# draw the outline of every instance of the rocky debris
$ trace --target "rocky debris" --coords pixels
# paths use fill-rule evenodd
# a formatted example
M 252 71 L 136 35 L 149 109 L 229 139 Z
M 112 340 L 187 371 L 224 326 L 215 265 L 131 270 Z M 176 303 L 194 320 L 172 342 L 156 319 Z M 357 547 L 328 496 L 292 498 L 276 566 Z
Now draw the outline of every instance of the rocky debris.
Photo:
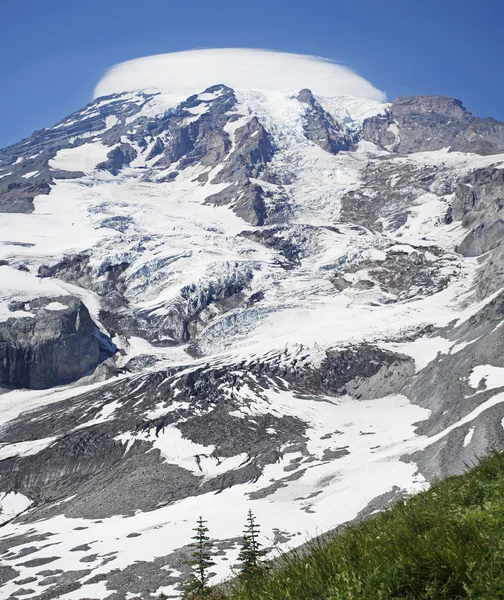
M 254 376 L 238 376 L 239 366 L 218 368 L 205 366 L 183 373 L 179 369 L 157 371 L 134 379 L 108 383 L 98 394 L 92 391 L 51 406 L 32 411 L 29 424 L 21 417 L 11 423 L 3 433 L 4 441 L 57 436 L 56 440 L 36 454 L 9 458 L 0 462 L 0 472 L 3 490 L 15 490 L 35 499 L 40 508 L 31 512 L 29 518 L 35 520 L 63 512 L 67 517 L 103 518 L 116 514 L 130 515 L 139 510 L 148 511 L 170 502 L 256 480 L 266 465 L 275 463 L 281 457 L 283 447 L 305 444 L 305 424 L 295 417 L 260 414 L 253 421 L 231 414 L 242 406 L 241 387 L 246 384 L 261 393 L 262 385 L 255 382 Z M 208 454 L 195 456 L 191 471 L 165 460 L 159 450 L 152 451 L 156 439 L 168 434 L 171 427 L 176 427 L 185 438 L 210 448 Z M 212 477 L 201 477 L 198 466 L 203 459 L 218 464 L 225 459 L 246 453 L 247 458 L 240 467 Z M 162 402 L 166 407 L 166 414 L 146 421 L 144 413 Z M 125 453 L 125 442 L 119 441 L 124 432 L 129 432 L 133 442 Z M 73 495 L 71 500 L 61 504 L 56 501 Z M 261 434 L 267 430 L 276 432 L 267 436 Z
M 290 368 L 290 372 L 282 375 L 295 389 L 304 394 L 313 393 L 340 396 L 348 395 L 360 400 L 370 399 L 383 397 L 389 394 L 399 393 L 409 381 L 414 372 L 414 362 L 410 357 L 379 348 L 368 344 L 362 344 L 341 350 L 333 349 L 326 351 L 326 356 L 318 367 L 309 366 L 296 368 Z
M 394 233 L 406 224 L 417 202 L 428 193 L 445 200 L 448 209 L 447 196 L 453 193 L 460 175 L 434 165 L 428 165 L 405 162 L 397 162 L 392 159 L 384 159 L 368 163 L 362 173 L 363 184 L 349 191 L 342 197 L 340 215 L 343 222 L 361 225 L 373 231 Z
M 0 568 L 0 584 L 3 584 L 11 580 L 16 578 L 20 573 L 11 567 L 3 564 Z M 16 584 L 21 584 L 24 582 L 20 581 Z
M 19 388 L 43 389 L 75 380 L 94 368 L 105 358 L 112 355 L 115 350 L 109 339 L 101 333 L 93 322 L 86 307 L 76 298 L 69 296 L 54 298 L 39 298 L 23 304 L 23 309 L 29 311 L 32 316 L 12 318 L 0 323 L 0 384 Z M 12 309 L 19 310 L 22 307 L 16 305 Z M 56 302 L 57 308 L 51 309 Z
M 307 105 L 306 111 L 304 117 L 304 129 L 306 137 L 315 144 L 319 146 L 324 150 L 333 154 L 350 149 L 353 141 L 351 135 L 349 135 L 344 126 L 336 122 L 331 115 L 326 112 L 315 98 L 310 89 L 302 89 L 296 98 L 302 103 Z
M 247 230 L 240 233 L 240 236 L 258 243 L 276 251 L 279 256 L 277 259 L 279 265 L 286 270 L 290 270 L 300 266 L 303 258 L 304 258 L 317 249 L 317 238 L 321 232 L 327 229 L 331 229 L 331 226 L 323 227 L 318 227 L 310 225 L 288 224 L 279 224 L 252 230 Z
M 470 152 L 478 154 L 492 154 L 504 151 L 504 123 L 491 119 L 479 119 L 470 114 L 458 100 L 442 96 L 415 96 L 399 98 L 391 103 L 385 114 L 369 118 L 364 121 L 360 138 L 374 143 L 382 148 L 393 152 L 405 154 L 415 152 L 434 151 L 449 147 L 451 151 Z
M 376 286 L 385 294 L 391 295 L 387 302 L 408 300 L 438 293 L 447 287 L 451 280 L 460 273 L 460 261 L 456 254 L 446 252 L 437 247 L 428 246 L 420 247 L 405 246 L 387 247 L 381 260 L 365 259 L 361 261 L 351 261 L 347 264 L 343 263 L 332 278 L 332 282 L 339 291 L 352 287 L 356 289 L 370 289 Z M 348 278 L 347 274 L 356 274 L 358 278 Z

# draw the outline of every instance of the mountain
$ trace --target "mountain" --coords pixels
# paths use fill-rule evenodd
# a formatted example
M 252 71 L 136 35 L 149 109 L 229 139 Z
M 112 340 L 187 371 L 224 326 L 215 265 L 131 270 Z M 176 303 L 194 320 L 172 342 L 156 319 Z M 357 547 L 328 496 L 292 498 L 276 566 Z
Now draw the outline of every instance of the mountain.
M 231 50 L 190 52 L 143 59 L 115 67 L 98 85 L 95 101 L 60 122 L 0 151 L 0 396 L 1 585 L 5 598 L 124 599 L 153 597 L 162 591 L 175 597 L 185 573 L 191 530 L 200 514 L 206 518 L 218 552 L 214 582 L 227 576 L 237 556 L 239 538 L 249 507 L 257 515 L 267 548 L 286 550 L 342 523 L 385 507 L 401 495 L 425 489 L 433 479 L 460 472 L 494 447 L 504 447 L 503 268 L 504 122 L 473 117 L 458 100 L 439 96 L 407 97 L 386 103 L 382 93 L 350 71 L 319 59 L 259 51 Z

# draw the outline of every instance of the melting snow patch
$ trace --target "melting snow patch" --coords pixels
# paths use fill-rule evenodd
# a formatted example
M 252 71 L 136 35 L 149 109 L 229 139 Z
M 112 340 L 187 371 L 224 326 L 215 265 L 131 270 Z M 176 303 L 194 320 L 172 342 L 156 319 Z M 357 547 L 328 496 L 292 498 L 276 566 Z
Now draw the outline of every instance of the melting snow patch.
M 65 310 L 69 307 L 64 304 L 59 302 L 51 302 L 44 307 L 46 310 L 55 311 Z
M 22 494 L 15 492 L 10 492 L 0 496 L 0 522 L 5 523 L 26 510 L 31 504 L 31 500 Z
M 421 337 L 411 342 L 397 343 L 384 343 L 380 344 L 381 347 L 410 356 L 415 360 L 415 369 L 417 373 L 425 367 L 440 354 L 444 354 L 448 352 L 452 343 L 447 339 L 440 337 Z
M 77 426 L 74 431 L 81 429 L 87 428 L 94 425 L 108 421 L 117 408 L 121 406 L 121 402 L 115 400 L 103 406 L 99 414 L 93 419 Z
M 472 439 L 475 429 L 475 427 L 471 427 L 468 431 L 464 439 L 463 446 L 463 447 L 467 447 L 470 443 Z
M 27 456 L 36 454 L 53 443 L 58 438 L 54 437 L 46 438 L 35 440 L 19 442 L 0 446 L 0 461 L 15 456 Z
M 37 175 L 38 175 L 39 171 L 37 169 L 36 171 L 25 173 L 27 174 L 22 175 L 23 178 L 28 179 L 33 177 Z
M 482 383 L 486 390 L 504 387 L 504 368 L 487 365 L 480 365 L 473 368 L 469 377 L 468 382 L 471 387 L 475 389 L 479 388 Z
M 119 123 L 119 119 L 114 115 L 110 115 L 106 117 L 106 122 L 105 120 L 106 125 L 106 129 L 112 128 L 114 126 L 118 123 Z

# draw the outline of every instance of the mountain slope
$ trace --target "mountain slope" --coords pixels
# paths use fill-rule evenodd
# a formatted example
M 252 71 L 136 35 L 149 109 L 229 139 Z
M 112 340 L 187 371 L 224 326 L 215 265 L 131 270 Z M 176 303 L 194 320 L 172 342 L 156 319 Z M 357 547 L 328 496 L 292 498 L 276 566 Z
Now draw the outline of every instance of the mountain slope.
M 455 598 L 472 598 L 491 599 L 501 597 L 504 591 L 500 565 L 500 547 L 502 543 L 502 520 L 503 456 L 498 454 L 486 460 L 463 475 L 451 477 L 435 484 L 430 489 L 371 518 L 365 522 L 340 530 L 338 536 L 325 536 L 297 552 L 284 556 L 274 564 L 269 572 L 260 572 L 245 585 L 234 579 L 226 592 L 216 591 L 216 597 L 238 599 L 269 598 L 273 600 L 291 597 L 301 600 L 344 599 L 350 598 L 371 600 L 384 598 L 409 597 L 428 599 L 451 600 Z
M 178 93 L 174 86 L 137 91 L 137 65 L 129 92 L 115 89 L 58 124 L 0 152 L 0 381 L 3 385 L 0 466 L 3 512 L 1 577 L 5 594 L 29 598 L 121 598 L 178 592 L 192 524 L 203 511 L 221 552 L 215 581 L 227 575 L 237 553 L 237 539 L 248 507 L 259 517 L 268 547 L 290 548 L 361 513 L 383 507 L 398 494 L 423 490 L 432 478 L 460 472 L 475 458 L 504 443 L 503 404 L 501 223 L 504 123 L 473 118 L 458 101 L 437 96 L 400 99 L 386 105 L 374 97 L 326 96 L 300 82 L 298 89 L 257 89 L 251 74 L 250 87 L 234 88 L 224 78 L 202 88 Z M 63 369 L 46 370 L 46 356 Z M 33 379 L 30 369 L 44 372 L 44 381 Z M 43 341 L 20 333 L 39 330 Z M 168 74 L 174 58 L 163 58 Z M 259 64 L 250 59 L 249 75 Z

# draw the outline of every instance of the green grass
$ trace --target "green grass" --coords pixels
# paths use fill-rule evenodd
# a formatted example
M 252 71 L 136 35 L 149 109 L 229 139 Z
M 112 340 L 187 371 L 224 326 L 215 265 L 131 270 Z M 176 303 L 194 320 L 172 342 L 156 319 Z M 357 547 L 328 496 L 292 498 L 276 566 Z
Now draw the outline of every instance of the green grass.
M 286 554 L 268 570 L 244 582 L 236 579 L 222 599 L 227 600 L 378 600 L 392 599 L 415 600 L 453 600 L 464 598 L 487 600 L 504 599 L 504 454 L 495 454 L 464 475 L 451 477 L 433 485 L 430 490 L 412 497 L 362 523 L 351 526 L 329 541 L 311 544 L 307 552 Z

